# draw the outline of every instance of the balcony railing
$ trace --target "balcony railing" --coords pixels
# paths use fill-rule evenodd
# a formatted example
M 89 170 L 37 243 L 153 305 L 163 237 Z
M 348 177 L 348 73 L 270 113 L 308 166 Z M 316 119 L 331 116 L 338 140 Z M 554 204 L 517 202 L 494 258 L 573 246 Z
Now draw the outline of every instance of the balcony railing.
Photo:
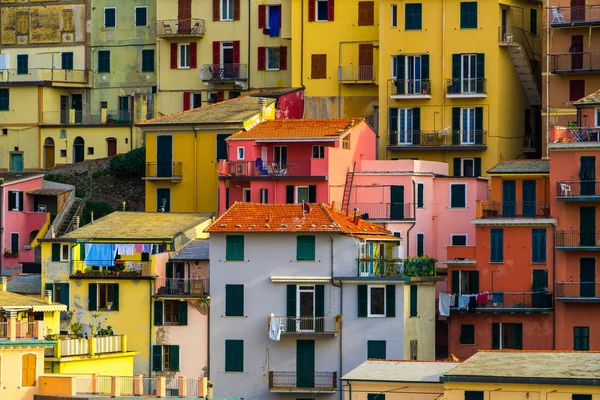
M 270 161 L 263 161 L 257 160 L 255 161 L 233 161 L 225 163 L 225 169 L 220 172 L 230 176 L 249 177 L 270 177 L 293 176 L 311 176 L 311 160 L 291 160 L 285 163 Z
M 200 297 L 208 295 L 208 278 L 181 279 L 177 278 L 156 278 L 156 294 L 159 296 L 179 296 Z
M 484 293 L 476 295 L 466 295 L 469 299 L 464 303 L 459 302 L 461 295 L 457 295 L 455 306 L 451 307 L 454 311 L 476 311 L 493 312 L 497 311 L 514 312 L 530 312 L 534 311 L 543 312 L 553 309 L 552 298 L 552 293 L 546 292 L 506 292 L 496 291 L 494 292 Z M 476 300 L 482 296 L 482 300 L 478 301 Z
M 151 261 L 125 261 L 119 260 L 115 261 L 113 266 L 105 266 L 108 260 L 101 260 L 97 261 L 89 260 L 86 261 L 76 260 L 71 261 L 72 278 L 79 279 L 101 279 L 105 278 L 109 279 L 120 278 L 154 277 Z
M 576 250 L 580 248 L 600 248 L 600 231 L 591 231 L 569 230 L 558 231 L 556 235 L 556 249 L 566 250 L 571 249 Z
M 293 336 L 329 335 L 335 335 L 339 330 L 339 323 L 337 322 L 335 317 L 299 317 L 276 316 L 268 318 L 268 329 L 270 330 L 273 323 L 277 325 L 282 335 Z
M 10 69 L 0 70 L 0 82 L 35 82 L 46 81 L 55 83 L 78 84 L 83 84 L 88 83 L 89 77 L 89 71 L 85 70 L 72 70 L 45 68 L 29 68 L 24 71 L 20 71 L 16 69 Z
M 554 144 L 571 143 L 585 143 L 589 142 L 598 143 L 600 142 L 600 127 L 588 127 L 578 126 L 574 127 L 554 126 L 550 130 L 549 142 Z
M 70 110 L 54 111 L 44 111 L 42 115 L 43 119 L 43 124 L 56 125 L 130 125 L 132 122 L 132 116 L 130 111 L 107 111 L 97 115 L 85 113 L 81 110 L 69 109 Z
M 181 37 L 200 36 L 204 36 L 206 29 L 205 19 L 190 18 L 192 19 L 183 19 L 157 20 L 156 33 L 157 37 Z
M 548 218 L 550 215 L 550 209 L 548 204 L 544 203 L 517 203 L 507 202 L 483 201 L 479 201 L 477 209 L 477 218 Z
M 358 261 L 358 276 L 366 278 L 375 277 L 436 277 L 436 259 L 397 259 L 375 258 L 360 258 Z
M 231 81 L 243 81 L 247 80 L 247 64 L 204 64 L 200 71 L 200 77 L 202 81 L 216 82 Z
M 92 355 L 125 352 L 126 348 L 123 347 L 124 335 L 115 335 L 111 336 L 95 337 L 86 339 L 82 338 L 58 339 L 55 346 L 46 350 L 45 355 L 48 357 L 55 357 L 55 358 L 76 356 L 83 355 Z
M 600 181 L 589 180 L 591 181 L 557 181 L 556 196 L 558 200 L 596 200 L 600 199 Z
M 600 52 L 569 52 L 571 53 L 554 54 L 550 54 L 550 71 L 555 74 L 578 73 L 584 73 L 600 71 Z
M 414 131 L 394 132 L 390 134 L 390 146 L 394 146 L 399 148 L 406 147 L 451 147 L 457 150 L 461 148 L 469 149 L 478 146 L 486 146 L 486 131 L 471 131 L 467 132 L 457 131 L 444 131 Z
M 552 7 L 550 16 L 551 20 L 551 26 L 554 27 L 577 26 L 591 26 L 600 24 L 600 5 L 587 5 L 585 6 L 570 6 Z
M 410 220 L 414 219 L 414 203 L 350 203 L 348 209 L 351 210 L 357 209 L 363 219 L 372 220 L 386 220 L 393 221 Z
M 364 65 L 360 66 L 338 66 L 338 81 L 342 83 L 367 83 L 371 84 L 376 82 L 376 74 L 377 68 L 372 65 Z
M 586 301 L 592 301 L 596 300 L 600 301 L 600 282 L 556 282 L 556 299 L 568 299 Z
M 0 340 L 4 340 L 9 338 L 8 331 L 8 322 L 0 322 Z
M 182 179 L 182 162 L 163 163 L 151 162 L 146 162 L 146 172 L 145 179 Z
M 272 391 L 286 391 L 293 392 L 298 390 L 303 391 L 328 392 L 334 392 L 337 388 L 337 372 L 320 372 L 304 373 L 292 371 L 269 371 L 269 389 Z
M 486 97 L 486 78 L 457 78 L 455 79 L 446 79 L 446 97 Z
M 393 99 L 414 98 L 431 97 L 431 81 L 428 79 L 421 79 L 413 80 L 407 79 L 403 80 L 397 79 L 392 79 L 388 81 L 388 90 L 389 96 Z

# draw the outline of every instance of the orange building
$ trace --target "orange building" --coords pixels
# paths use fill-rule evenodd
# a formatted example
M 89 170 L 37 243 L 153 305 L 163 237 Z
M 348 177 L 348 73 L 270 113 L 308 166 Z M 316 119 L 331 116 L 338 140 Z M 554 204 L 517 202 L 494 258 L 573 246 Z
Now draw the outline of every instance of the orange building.
M 450 302 L 450 307 L 440 306 L 440 315 L 445 314 L 449 307 L 449 331 L 450 353 L 461 359 L 469 357 L 479 350 L 508 349 L 544 350 L 553 348 L 553 301 L 552 297 L 554 229 L 555 221 L 550 215 L 549 160 L 514 160 L 500 163 L 487 172 L 491 177 L 491 189 L 490 200 L 477 202 L 476 218 L 472 222 L 476 228 L 476 246 L 449 246 L 447 250 L 448 258 L 445 262 L 448 266 L 451 292 L 440 294 L 440 303 Z

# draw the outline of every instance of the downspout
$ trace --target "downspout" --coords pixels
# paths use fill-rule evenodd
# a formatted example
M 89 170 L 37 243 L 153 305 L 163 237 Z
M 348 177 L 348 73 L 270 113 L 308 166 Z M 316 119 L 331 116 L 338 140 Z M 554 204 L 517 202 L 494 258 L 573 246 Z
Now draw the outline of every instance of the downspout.
M 554 285 L 553 308 L 552 319 L 553 317 L 553 327 L 552 331 L 553 339 L 553 350 L 557 349 L 556 348 L 556 303 L 555 299 L 556 293 L 556 278 L 555 274 L 556 270 L 556 256 L 557 252 L 556 249 L 556 245 L 554 242 L 553 251 L 553 257 L 552 268 Z M 552 237 L 556 239 L 556 225 L 552 225 L 552 233 L 553 233 Z
M 134 150 L 133 149 L 133 118 L 132 121 L 129 127 L 130 129 L 130 151 Z
M 343 309 L 343 288 L 342 283 L 336 284 L 334 280 L 334 242 L 333 238 L 329 235 L 330 241 L 330 247 L 331 255 L 330 259 L 331 265 L 331 270 L 332 286 L 340 288 L 340 315 L 342 315 Z M 343 360 L 343 356 L 342 349 L 343 351 L 342 340 L 342 336 L 343 330 L 342 325 L 342 321 L 340 321 L 339 326 L 339 365 L 340 377 L 341 379 Z M 344 391 L 340 390 L 340 400 L 343 400 L 343 392 Z
M 549 74 L 550 48 L 550 5 L 550 0 L 547 0 L 546 3 L 547 14 L 546 25 L 546 123 L 545 130 L 546 135 L 545 158 L 549 157 L 548 156 L 548 152 L 549 132 L 549 119 L 550 115 L 549 113 L 550 109 L 549 104 L 549 80 L 550 72 Z
M 338 79 L 338 118 L 342 118 L 341 113 L 341 95 L 342 87 L 340 82 Z M 338 48 L 338 66 L 341 66 L 341 61 L 342 61 L 341 57 L 342 47 L 341 49 L 342 44 L 340 41 Z
M 247 88 L 250 89 L 251 87 L 251 81 L 250 76 L 251 78 L 250 68 L 251 46 L 251 0 L 248 0 L 248 43 L 247 50 L 248 54 L 247 58 L 248 62 L 247 71 Z
M 192 129 L 194 133 L 194 175 L 193 173 L 194 179 L 194 193 L 193 197 L 194 207 L 194 212 L 197 212 L 197 132 L 196 128 L 194 124 L 192 124 Z
M 207 355 L 207 367 L 206 365 L 207 371 L 206 376 L 209 381 L 210 379 L 210 307 L 209 302 L 208 302 L 206 297 L 203 297 L 203 300 L 207 308 L 207 346 L 208 350 Z M 210 286 L 209 288 L 209 294 L 210 292 Z M 210 284 L 210 279 L 209 281 L 209 286 Z
M 413 222 L 408 230 L 407 229 L 406 236 L 406 252 L 405 257 L 408 258 L 410 253 L 410 245 L 409 247 L 410 242 L 410 238 L 409 234 L 416 224 L 417 223 Z M 415 216 L 415 221 L 416 221 L 416 215 L 415 188 L 416 186 L 414 181 L 412 181 L 413 189 L 413 216 Z
M 2 228 L 0 228 L 0 251 L 4 252 L 4 231 L 3 227 L 5 226 L 5 213 L 6 215 L 5 206 L 5 202 L 6 188 L 3 184 L 0 187 L 0 202 L 1 224 Z M 3 257 L 0 257 L 0 273 L 3 268 Z
M 301 31 L 300 44 L 301 48 L 300 55 L 300 70 L 301 78 L 300 82 L 303 89 L 304 88 L 303 77 L 304 79 L 303 72 L 303 66 L 304 58 L 303 60 L 304 50 L 304 0 L 302 0 L 301 3 Z M 304 114 L 303 112 L 303 117 L 301 118 L 304 118 Z
M 152 308 L 153 304 L 152 297 L 152 280 L 149 280 L 149 297 L 148 295 L 149 303 L 149 311 L 150 309 L 149 316 L 149 347 L 150 361 L 148 365 L 148 377 L 152 376 L 152 361 L 151 363 L 152 357 L 152 343 L 153 323 L 152 318 L 153 312 Z
M 446 7 L 446 0 L 443 0 L 442 5 L 442 33 L 441 37 L 442 47 L 442 56 L 441 63 L 442 61 L 441 75 L 442 87 L 446 86 L 445 85 L 445 29 L 446 25 L 445 23 L 446 17 L 445 19 Z M 446 96 L 444 94 L 442 97 L 441 124 L 442 131 L 445 127 L 445 100 Z M 446 160 L 444 155 L 444 157 L 442 161 Z
M 349 400 L 352 400 L 352 390 L 351 381 L 347 381 L 347 383 L 349 387 Z

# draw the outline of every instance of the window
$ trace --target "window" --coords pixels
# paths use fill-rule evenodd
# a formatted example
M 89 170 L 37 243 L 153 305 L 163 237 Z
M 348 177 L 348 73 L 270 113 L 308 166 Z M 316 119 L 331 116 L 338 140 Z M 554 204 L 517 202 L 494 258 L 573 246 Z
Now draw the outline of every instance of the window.
M 220 0 L 221 2 L 221 21 L 232 21 L 234 18 L 234 0 Z
M 522 323 L 492 323 L 492 349 L 506 349 L 521 350 L 523 349 L 522 342 Z
M 27 35 L 29 32 L 29 14 L 27 13 L 18 13 L 17 16 L 17 34 L 20 35 Z
M 532 230 L 532 263 L 546 263 L 546 228 L 536 228 Z
M 396 94 L 418 94 L 429 95 L 429 89 L 428 81 L 429 75 L 429 54 L 423 54 L 421 55 L 397 55 L 392 57 L 393 62 L 392 69 L 392 77 L 397 78 L 395 90 Z
M 15 232 L 12 232 L 10 236 L 10 253 L 13 254 L 18 254 L 19 250 L 19 233 Z
M 11 211 L 23 211 L 24 207 L 24 201 L 23 192 L 19 191 L 9 191 L 8 194 L 8 210 Z
M 28 74 L 28 55 L 26 54 L 18 54 L 17 57 L 17 74 Z
M 109 311 L 113 309 L 113 304 L 115 296 L 114 284 L 98 284 L 98 306 L 97 310 Z
M 590 350 L 589 345 L 589 327 L 585 326 L 576 326 L 573 328 L 574 336 L 574 345 L 573 350 L 577 350 L 586 351 Z
M 417 256 L 419 257 L 423 255 L 424 253 L 424 233 L 417 233 L 416 237 L 417 239 Z
M 367 340 L 367 359 L 386 359 L 386 340 Z
M 532 291 L 536 292 L 537 291 L 547 291 L 548 287 L 548 270 L 544 269 L 533 269 L 532 274 Z
M 475 144 L 476 129 L 475 126 L 475 108 L 461 108 L 461 144 Z
M 460 2 L 460 29 L 466 29 L 477 28 L 477 2 Z
M 413 108 L 407 109 L 401 108 L 403 109 L 397 109 L 398 115 L 398 120 L 397 131 L 398 135 L 397 144 L 402 145 L 413 145 Z
M 327 77 L 326 65 L 327 55 L 325 54 L 313 54 L 311 57 L 311 79 L 326 79 Z
M 142 72 L 154 72 L 155 70 L 154 56 L 155 54 L 153 49 L 145 49 L 147 50 L 142 50 Z
M 197 108 L 201 106 L 202 104 L 201 97 L 201 93 L 191 93 L 191 108 Z
M 225 309 L 225 316 L 232 317 L 232 316 L 239 317 L 244 317 L 244 285 L 232 284 L 226 284 Z
M 350 135 L 346 135 L 343 139 L 342 137 L 342 148 L 347 150 L 350 149 Z
M 208 104 L 213 104 L 218 102 L 220 100 L 218 99 L 219 95 L 218 92 L 208 92 L 208 101 L 207 99 Z
M 180 349 L 178 345 L 152 345 L 152 371 L 179 371 L 180 359 Z
M 424 208 L 424 183 L 417 183 L 417 208 Z
M 93 155 L 94 153 L 94 147 L 88 147 L 87 150 L 87 154 L 89 155 Z
M 67 32 L 71 32 L 74 30 L 73 17 L 73 11 L 71 10 L 64 10 L 62 11 L 63 31 Z
M 269 32 L 270 37 L 275 37 L 279 36 L 279 29 L 281 26 L 281 5 L 267 5 L 265 14 L 264 27 L 270 30 L 272 30 L 275 32 Z
M 21 387 L 32 387 L 36 386 L 37 374 L 37 355 L 29 353 L 22 355 Z
M 319 145 L 315 145 L 313 146 L 312 147 L 312 158 L 319 159 L 323 159 L 324 157 L 324 147 L 326 146 Z
M 479 93 L 483 92 L 482 83 L 477 79 L 479 75 L 483 76 L 483 70 L 478 72 L 478 55 L 479 57 L 479 63 L 481 68 L 483 54 L 460 54 L 461 70 L 460 69 L 461 86 L 461 93 L 465 94 L 474 93 Z
M 328 0 L 316 0 L 316 21 L 322 22 L 324 21 L 328 21 L 329 19 Z
M 70 246 L 67 244 L 61 244 L 61 246 L 60 251 L 61 249 L 60 257 L 60 261 L 69 261 L 70 259 Z
M 585 80 L 570 80 L 569 83 L 569 101 L 576 101 L 584 97 L 585 95 Z
M 110 71 L 110 51 L 108 50 L 101 50 L 97 52 L 98 56 L 98 72 L 101 73 L 109 73 Z
M 251 202 L 251 192 L 250 188 L 243 188 L 242 191 L 242 202 Z
M 530 11 L 530 33 L 533 35 L 537 35 L 537 11 L 535 8 L 531 8 Z
M 410 314 L 409 312 L 410 317 L 417 317 L 418 315 L 418 286 L 416 285 L 410 285 Z
M 369 293 L 368 298 L 368 317 L 385 317 L 385 286 L 368 286 Z
M 268 202 L 268 189 L 265 188 L 261 188 L 259 193 L 260 203 L 267 204 Z
M 397 21 L 397 6 L 396 4 L 392 4 L 390 9 L 391 19 L 391 26 L 392 28 L 396 28 L 398 26 Z
M 266 56 L 267 62 L 266 69 L 269 70 L 279 70 L 280 68 L 280 47 L 266 47 Z
M 244 261 L 244 236 L 240 235 L 226 235 L 226 261 Z
M 490 228 L 490 262 L 503 262 L 503 228 Z
M 66 70 L 73 70 L 73 52 L 62 52 L 61 55 L 61 69 Z
M 297 235 L 297 261 L 315 261 L 315 235 Z
M 451 280 L 451 289 L 453 294 L 479 294 L 479 271 L 458 271 L 454 270 L 456 271 L 452 271 Z
M 239 91 L 229 91 L 228 94 L 228 99 L 233 99 L 238 98 L 241 94 L 241 92 Z
M 483 400 L 484 398 L 484 392 L 482 391 L 465 391 L 464 394 L 464 400 Z
M 463 234 L 452 234 L 451 237 L 451 245 L 454 246 L 466 246 L 467 244 L 467 235 Z
M 156 190 L 157 196 L 157 211 L 162 212 L 170 212 L 170 203 L 171 197 L 170 188 L 157 188 L 157 192 Z
M 572 394 L 572 400 L 592 400 L 592 398 L 593 398 L 591 394 Z
M 244 356 L 244 344 L 243 340 L 225 340 L 225 372 L 243 372 Z
M 245 148 L 243 147 L 238 147 L 237 150 L 237 159 L 240 160 L 244 160 L 245 152 Z
M 368 395 L 367 393 L 367 400 L 385 400 L 385 394 L 380 393 L 378 394 L 373 394 L 369 393 Z
M 473 158 L 461 158 L 461 176 L 464 177 L 475 177 L 475 159 Z
M 104 8 L 104 27 L 107 28 L 112 28 L 116 27 L 116 8 Z
M 466 184 L 450 184 L 450 208 L 466 208 Z
M 139 7 L 135 7 L 135 26 L 147 26 L 147 7 L 145 6 L 137 6 Z
M 9 89 L 7 88 L 0 88 L 0 111 L 9 111 Z
M 164 323 L 166 324 L 179 325 L 180 321 L 180 308 L 179 303 L 183 303 L 179 301 L 170 300 L 166 300 L 163 302 L 164 312 Z
M 60 156 L 61 158 L 65 158 L 67 157 L 67 153 L 66 149 L 60 149 Z
M 374 1 L 358 1 L 358 26 L 370 26 L 374 25 Z
M 460 344 L 475 344 L 475 326 L 471 324 L 461 324 L 460 329 L 461 327 L 460 336 Z
M 415 4 L 405 4 L 405 30 L 422 30 L 422 4 L 417 3 Z
M 191 52 L 191 47 L 189 43 L 185 43 L 183 44 L 179 44 L 179 65 L 178 63 L 179 68 L 190 68 Z

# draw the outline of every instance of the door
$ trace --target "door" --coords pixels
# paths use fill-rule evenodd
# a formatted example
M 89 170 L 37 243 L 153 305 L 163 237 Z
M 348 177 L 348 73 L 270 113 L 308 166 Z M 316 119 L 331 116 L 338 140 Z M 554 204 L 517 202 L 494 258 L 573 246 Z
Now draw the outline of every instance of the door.
M 584 21 L 585 19 L 585 0 L 571 0 L 570 4 L 571 22 Z
M 580 194 L 583 196 L 591 196 L 595 195 L 595 156 L 581 156 L 580 159 L 580 169 L 579 173 L 580 183 Z
M 266 165 L 268 158 L 268 147 L 266 146 L 262 146 L 261 149 L 261 159 L 263 163 L 263 168 L 265 168 L 268 166 Z
M 404 186 L 390 186 L 390 220 L 404 220 Z
M 571 40 L 571 45 L 570 49 L 571 57 L 571 70 L 579 70 L 583 69 L 583 35 L 572 35 Z
M 373 80 L 373 44 L 359 44 L 359 70 L 358 72 L 359 76 L 359 80 Z
M 82 123 L 82 94 L 72 94 L 71 97 L 71 109 L 75 110 L 75 123 Z
M 502 203 L 502 215 L 505 217 L 516 217 L 516 182 L 513 180 L 503 180 Z
M 55 151 L 54 140 L 51 138 L 46 138 L 44 144 L 44 168 L 47 169 L 53 168 L 55 164 Z
M 10 155 L 11 163 L 11 168 L 10 170 L 15 172 L 19 172 L 23 171 L 23 154 L 21 153 L 14 153 Z
M 117 154 L 117 143 L 115 138 L 108 138 L 106 139 L 107 145 L 107 156 L 109 157 L 113 156 Z
M 580 238 L 579 242 L 580 246 L 595 246 L 595 207 L 580 207 Z
M 522 186 L 522 215 L 525 217 L 536 217 L 536 180 L 524 180 Z
M 60 123 L 63 124 L 68 124 L 69 122 L 69 97 L 65 95 L 61 95 L 60 98 Z
M 236 70 L 234 65 L 233 44 L 232 42 L 222 42 L 221 64 L 223 64 L 223 79 L 232 79 L 238 76 L 235 74 Z
M 595 258 L 580 258 L 580 297 L 595 297 Z
M 73 143 L 73 162 L 80 162 L 84 161 L 84 150 L 85 144 L 84 139 L 80 137 L 76 137 Z
M 119 98 L 119 112 L 118 119 L 122 122 L 127 122 L 131 121 L 131 103 L 130 105 L 131 97 L 129 96 L 122 96 L 120 97 Z
M 462 93 L 476 93 L 476 55 L 474 54 L 461 55 L 462 67 Z
M 406 56 L 406 72 L 405 70 L 407 93 L 410 94 L 421 94 L 421 56 Z
M 417 144 L 419 143 L 416 139 L 413 144 L 413 109 L 407 109 L 403 108 L 399 109 L 399 113 L 398 142 L 397 140 L 398 145 L 408 145 Z M 415 87 L 411 84 L 411 80 L 407 86 L 411 90 Z
M 274 163 L 276 164 L 276 168 L 280 169 L 284 169 L 286 168 L 288 163 L 287 150 L 287 146 L 274 146 Z
M 315 388 L 315 344 L 314 340 L 297 340 L 296 373 L 296 388 Z
M 315 326 L 314 321 L 315 313 L 314 315 L 315 305 L 315 290 L 314 286 L 299 286 L 297 297 L 297 310 L 296 314 L 297 318 L 297 332 L 314 332 L 314 328 Z
M 177 34 L 183 34 L 190 33 L 191 23 L 191 0 L 178 0 L 178 25 Z
M 502 39 L 503 41 L 507 41 L 508 35 L 508 20 L 509 14 L 508 9 L 504 8 L 502 8 L 501 14 L 502 21 L 502 25 L 501 29 Z
M 156 177 L 172 177 L 172 152 L 173 154 L 172 145 L 172 136 L 157 136 L 157 156 Z

